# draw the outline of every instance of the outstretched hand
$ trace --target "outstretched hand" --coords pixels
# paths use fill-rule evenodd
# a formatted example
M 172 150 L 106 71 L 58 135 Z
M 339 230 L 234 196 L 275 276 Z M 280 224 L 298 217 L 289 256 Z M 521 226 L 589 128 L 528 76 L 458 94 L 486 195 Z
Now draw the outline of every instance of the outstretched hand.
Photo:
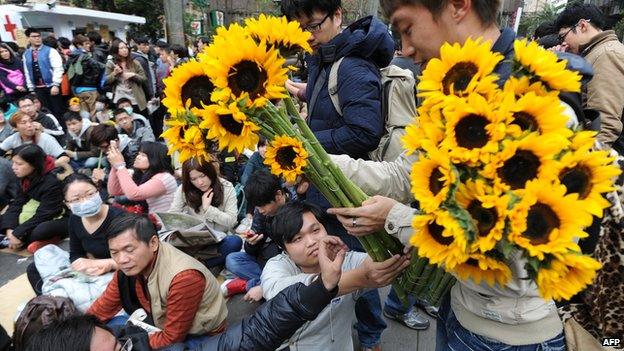
M 333 290 L 338 285 L 342 272 L 342 265 L 344 261 L 346 253 L 348 249 L 344 243 L 337 237 L 333 236 L 328 236 L 320 240 L 318 251 L 318 258 L 321 271 L 321 278 L 325 288 L 329 291 Z
M 353 208 L 330 208 L 327 212 L 330 214 L 336 215 L 338 219 L 349 234 L 357 236 L 362 236 L 374 233 L 384 229 L 385 222 L 390 211 L 398 202 L 395 200 L 381 196 L 375 196 L 363 202 L 361 207 Z

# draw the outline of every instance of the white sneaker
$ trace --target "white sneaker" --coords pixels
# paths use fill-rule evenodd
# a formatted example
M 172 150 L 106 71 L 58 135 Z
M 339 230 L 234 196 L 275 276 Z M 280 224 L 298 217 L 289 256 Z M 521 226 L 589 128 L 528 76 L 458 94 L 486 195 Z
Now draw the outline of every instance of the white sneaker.
M 243 234 L 250 230 L 252 225 L 252 220 L 247 217 L 246 217 L 242 219 L 239 225 L 235 228 L 235 232 L 238 234 Z

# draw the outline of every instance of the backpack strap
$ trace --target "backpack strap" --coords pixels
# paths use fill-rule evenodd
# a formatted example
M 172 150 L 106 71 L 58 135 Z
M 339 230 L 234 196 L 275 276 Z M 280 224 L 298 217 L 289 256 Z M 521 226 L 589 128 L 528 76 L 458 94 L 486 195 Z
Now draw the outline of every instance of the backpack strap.
M 328 82 L 328 90 L 330 98 L 335 109 L 341 117 L 343 114 L 338 94 L 338 72 L 341 64 L 345 57 L 342 57 L 337 61 L 332 64 L 329 75 Z

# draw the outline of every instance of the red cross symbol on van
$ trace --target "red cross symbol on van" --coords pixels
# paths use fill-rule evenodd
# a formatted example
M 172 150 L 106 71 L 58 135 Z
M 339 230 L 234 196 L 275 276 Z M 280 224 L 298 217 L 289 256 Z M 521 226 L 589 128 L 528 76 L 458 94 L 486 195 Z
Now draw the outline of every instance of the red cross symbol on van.
M 4 27 L 5 31 L 11 34 L 13 40 L 16 40 L 15 31 L 17 28 L 16 24 L 13 24 L 10 19 L 9 15 L 5 15 L 6 24 L 4 24 Z

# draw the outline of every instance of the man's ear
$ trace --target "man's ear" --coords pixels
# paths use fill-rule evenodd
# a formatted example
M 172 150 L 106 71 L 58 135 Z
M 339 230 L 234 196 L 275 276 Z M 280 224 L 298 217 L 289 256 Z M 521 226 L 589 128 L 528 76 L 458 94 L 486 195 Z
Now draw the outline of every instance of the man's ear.
M 342 25 L 342 9 L 340 8 L 338 8 L 333 15 L 333 19 L 334 25 L 336 25 L 338 29 L 340 29 Z
M 470 11 L 472 7 L 472 0 L 450 0 L 448 5 L 451 9 L 451 18 L 456 22 L 461 21 Z
M 156 235 L 155 235 L 150 238 L 149 246 L 151 251 L 155 253 L 158 249 L 159 245 L 159 237 Z
M 274 199 L 277 203 L 278 201 L 279 203 L 280 197 L 284 196 L 284 194 L 282 190 L 277 190 L 275 193 Z

